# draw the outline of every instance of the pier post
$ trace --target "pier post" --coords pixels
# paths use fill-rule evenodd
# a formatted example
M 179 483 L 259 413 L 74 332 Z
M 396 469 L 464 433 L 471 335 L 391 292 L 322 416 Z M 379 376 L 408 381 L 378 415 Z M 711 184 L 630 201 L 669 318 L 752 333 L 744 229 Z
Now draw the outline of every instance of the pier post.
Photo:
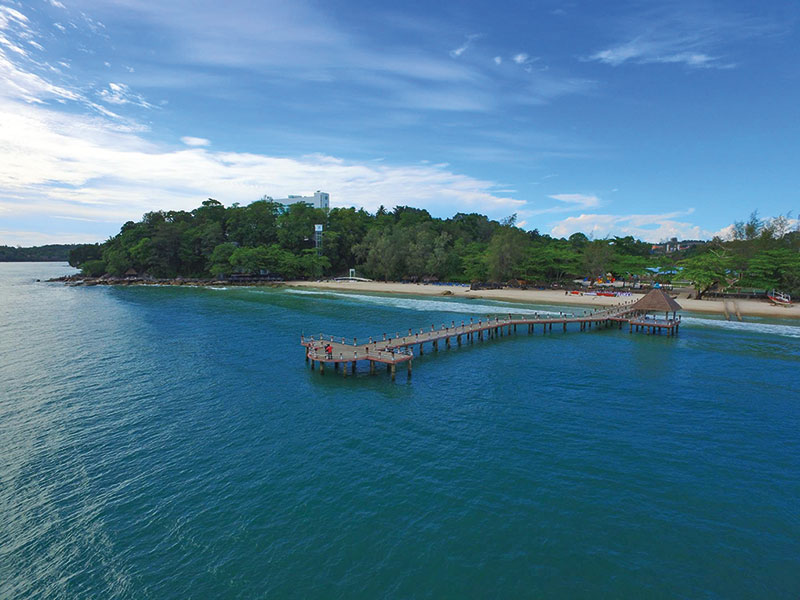
M 567 330 L 567 323 L 565 320 L 563 323 L 563 331 L 566 332 Z
M 407 370 L 408 378 L 410 378 L 412 374 L 412 366 L 413 360 L 409 360 Z
M 449 336 L 448 338 L 447 336 L 445 339 L 445 344 L 447 349 L 450 349 L 451 345 Z
M 325 364 L 323 360 L 319 362 L 320 372 L 323 376 L 324 374 L 324 368 Z
M 353 360 L 355 361 L 352 361 L 352 373 L 355 374 L 356 372 L 356 367 L 357 361 Z
M 348 370 L 347 365 L 346 363 L 342 363 L 342 373 L 344 377 L 347 377 L 348 375 Z
M 457 339 L 457 345 L 460 347 L 462 343 L 461 335 L 458 335 L 456 339 Z
M 311 360 L 311 369 L 312 371 L 315 370 L 315 362 L 317 361 Z
M 552 320 L 549 324 L 549 330 L 552 331 L 552 327 L 553 325 Z
M 434 350 L 438 352 L 438 340 L 434 340 L 433 343 Z
M 390 371 L 391 375 L 391 380 L 394 381 L 395 381 L 396 373 L 396 367 L 394 363 L 390 365 L 392 366 L 391 367 Z
M 374 360 L 370 360 L 370 369 L 369 371 L 371 375 L 374 375 L 375 373 L 375 362 Z

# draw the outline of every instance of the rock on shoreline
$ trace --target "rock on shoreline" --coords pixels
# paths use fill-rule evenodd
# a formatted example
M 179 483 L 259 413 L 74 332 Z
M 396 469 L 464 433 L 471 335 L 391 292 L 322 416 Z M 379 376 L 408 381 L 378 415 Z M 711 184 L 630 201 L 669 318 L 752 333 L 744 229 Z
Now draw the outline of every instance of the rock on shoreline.
M 198 287 L 221 286 L 235 286 L 284 287 L 284 282 L 277 282 L 273 279 L 264 278 L 240 279 L 219 279 L 185 278 L 159 279 L 134 276 L 112 276 L 90 277 L 77 274 L 48 279 L 47 282 L 59 282 L 69 286 L 119 285 L 124 286 L 140 285 L 161 286 L 189 286 Z

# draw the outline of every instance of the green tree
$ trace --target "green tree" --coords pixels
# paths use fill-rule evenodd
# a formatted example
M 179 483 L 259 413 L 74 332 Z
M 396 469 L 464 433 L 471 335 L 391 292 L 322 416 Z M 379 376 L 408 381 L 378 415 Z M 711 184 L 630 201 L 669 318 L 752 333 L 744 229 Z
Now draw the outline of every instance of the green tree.
M 696 298 L 700 299 L 714 285 L 726 282 L 730 259 L 724 251 L 711 250 L 684 260 L 679 263 L 681 267 L 681 277 L 691 281 L 696 291 Z
M 315 224 L 325 224 L 326 218 L 325 211 L 313 208 L 301 202 L 289 206 L 278 218 L 278 226 L 277 237 L 281 247 L 296 253 L 314 246 Z
M 610 268 L 615 256 L 615 251 L 613 246 L 608 239 L 605 239 L 591 241 L 584 245 L 583 250 L 583 257 L 582 264 L 584 273 L 593 279 L 606 274 Z
M 487 251 L 487 264 L 490 278 L 495 281 L 506 281 L 516 276 L 516 272 L 519 268 L 525 256 L 530 243 L 529 239 L 525 232 L 510 225 L 505 225 L 496 230 L 489 244 Z
M 83 262 L 80 266 L 82 274 L 89 277 L 98 277 L 106 273 L 106 266 L 103 260 L 97 259 L 92 259 Z
M 68 262 L 70 266 L 78 268 L 84 263 L 90 260 L 100 260 L 102 256 L 102 247 L 98 244 L 81 244 L 69 251 Z
M 230 242 L 225 242 L 215 247 L 209 259 L 210 264 L 209 269 L 210 273 L 215 276 L 224 275 L 231 273 L 233 266 L 230 259 L 236 249 L 236 245 Z

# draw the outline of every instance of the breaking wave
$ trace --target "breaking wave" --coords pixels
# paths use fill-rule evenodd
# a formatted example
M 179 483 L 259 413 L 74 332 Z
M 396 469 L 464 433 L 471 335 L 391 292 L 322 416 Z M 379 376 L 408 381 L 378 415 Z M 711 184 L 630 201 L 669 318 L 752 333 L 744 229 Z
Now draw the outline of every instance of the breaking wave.
M 796 338 L 800 338 L 800 326 L 758 322 L 736 321 L 684 316 L 681 323 L 693 326 L 707 327 L 747 333 L 774 335 Z
M 444 299 L 426 299 L 407 297 L 385 296 L 309 290 L 287 289 L 288 293 L 300 295 L 332 297 L 354 302 L 424 312 L 445 312 L 477 315 L 486 314 L 498 314 L 531 315 L 535 314 L 544 315 L 559 315 L 559 311 L 540 308 L 531 308 L 514 303 L 499 302 L 491 304 L 487 303 L 453 301 Z

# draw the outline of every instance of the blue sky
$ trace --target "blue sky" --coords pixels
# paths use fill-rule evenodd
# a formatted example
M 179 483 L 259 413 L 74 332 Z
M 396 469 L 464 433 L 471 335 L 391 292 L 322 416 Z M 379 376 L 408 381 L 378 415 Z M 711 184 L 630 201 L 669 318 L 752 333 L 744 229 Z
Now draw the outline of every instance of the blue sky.
M 208 197 L 245 204 L 263 197 L 329 191 L 332 206 L 419 206 L 442 218 L 458 212 L 480 212 L 499 219 L 516 212 L 521 226 L 562 237 L 579 230 L 596 237 L 631 234 L 646 240 L 711 237 L 757 208 L 764 217 L 800 211 L 800 47 L 797 27 L 800 8 L 796 2 L 588 2 L 528 1 L 472 2 L 260 1 L 0 0 L 0 245 L 100 241 L 117 232 L 121 223 L 156 209 L 192 209 Z

